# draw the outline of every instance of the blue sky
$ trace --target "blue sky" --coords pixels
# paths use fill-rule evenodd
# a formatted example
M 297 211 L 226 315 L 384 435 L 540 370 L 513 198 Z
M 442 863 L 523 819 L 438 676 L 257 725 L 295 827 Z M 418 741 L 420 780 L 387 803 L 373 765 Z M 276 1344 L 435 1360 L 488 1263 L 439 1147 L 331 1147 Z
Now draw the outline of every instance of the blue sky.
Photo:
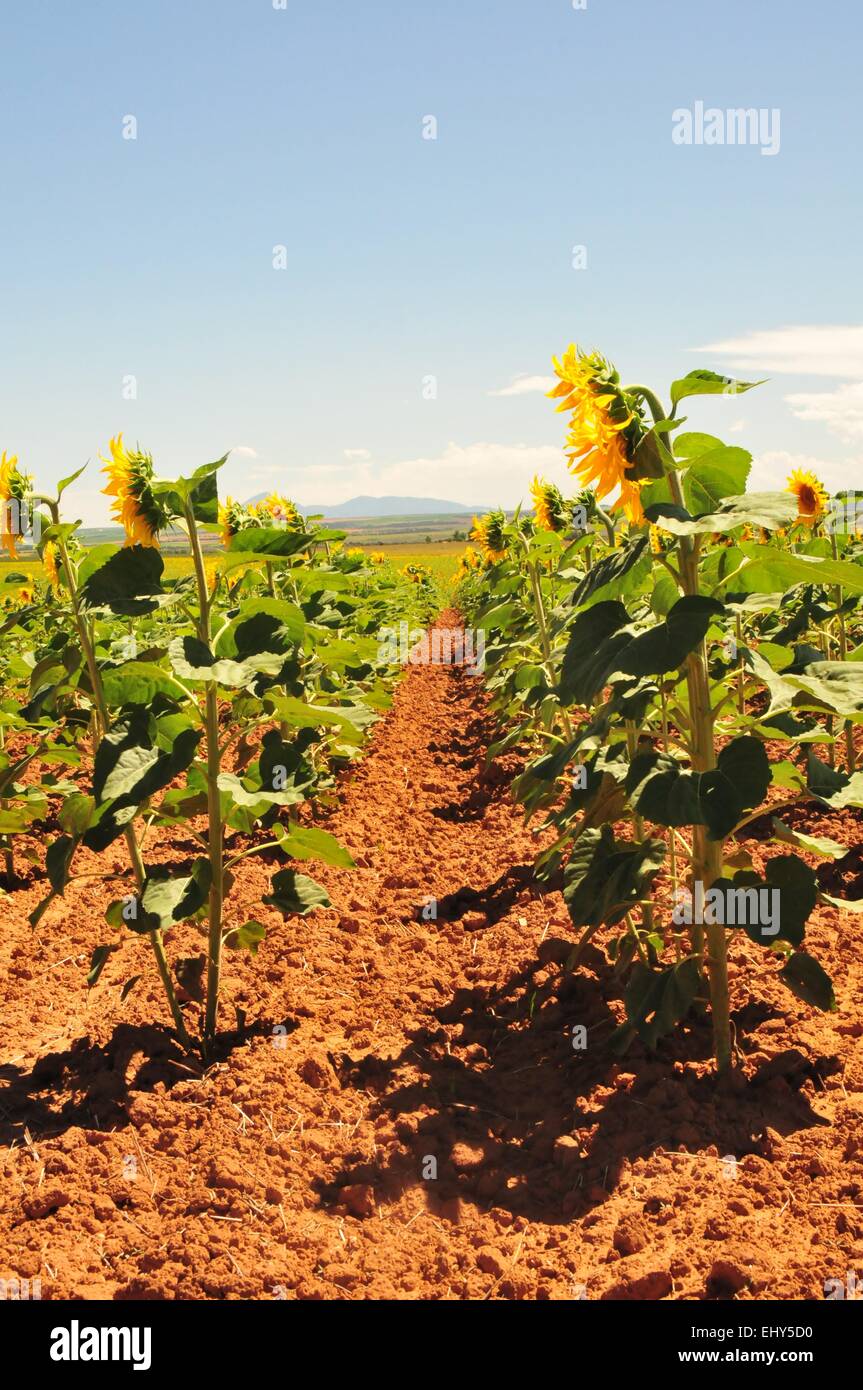
M 563 421 L 540 391 L 553 355 L 573 339 L 606 352 L 627 378 L 658 387 L 698 365 L 771 377 L 769 384 L 742 398 L 694 403 L 689 422 L 753 450 L 758 484 L 780 487 L 791 464 L 814 461 L 833 487 L 863 480 L 863 310 L 860 300 L 861 7 L 853 0 L 728 0 L 719 7 L 664 0 L 468 0 L 264 0 L 86 0 L 66 6 L 7 0 L 0 11 L 4 99 L 0 135 L 2 346 L 0 443 L 44 484 L 94 460 L 74 492 L 78 513 L 91 523 L 108 517 L 95 471 L 112 432 L 150 448 L 165 476 L 235 450 L 224 474 L 228 490 L 241 498 L 275 484 L 302 502 L 338 502 L 358 492 L 433 495 L 472 504 L 516 503 L 536 471 L 563 481 Z M 781 144 L 773 157 L 754 146 L 675 145 L 671 113 L 695 105 L 779 109 Z M 587 268 L 573 269 L 573 246 L 586 247 Z M 423 119 L 436 117 L 437 139 L 423 139 Z M 137 120 L 137 139 L 123 139 L 125 117 Z M 285 269 L 272 265 L 276 246 L 285 246 Z

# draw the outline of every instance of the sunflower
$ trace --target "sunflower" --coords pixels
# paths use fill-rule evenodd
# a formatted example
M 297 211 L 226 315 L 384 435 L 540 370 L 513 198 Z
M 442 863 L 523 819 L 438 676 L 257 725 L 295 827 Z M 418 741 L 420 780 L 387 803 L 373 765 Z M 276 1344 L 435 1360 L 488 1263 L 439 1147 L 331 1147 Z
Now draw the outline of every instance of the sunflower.
M 811 524 L 818 520 L 826 510 L 829 498 L 826 488 L 812 471 L 801 469 L 794 469 L 787 480 L 787 490 L 797 498 L 798 508 L 798 520 Z
M 632 475 L 635 449 L 643 433 L 642 420 L 635 403 L 621 389 L 617 372 L 597 353 L 585 353 L 572 344 L 560 360 L 552 359 L 559 382 L 547 395 L 561 400 L 557 410 L 572 412 L 565 448 L 569 466 L 584 486 L 591 487 L 600 501 L 618 491 L 613 507 L 623 510 L 629 522 L 638 524 L 644 521 L 639 482 Z
M 125 448 L 121 433 L 110 441 L 111 459 L 103 460 L 109 481 L 103 493 L 115 498 L 111 508 L 114 518 L 123 525 L 126 535 L 126 546 L 137 544 L 149 547 L 159 547 L 158 533 L 170 522 L 170 514 L 152 492 L 153 462 L 151 455 L 139 450 L 130 451 Z
M 496 509 L 480 519 L 474 517 L 470 539 L 477 542 L 486 565 L 493 565 L 506 558 L 507 539 L 504 533 L 506 522 L 505 513 L 500 509 Z
M 22 504 L 32 482 L 31 476 L 18 471 L 17 456 L 8 458 L 4 450 L 0 459 L 0 544 L 6 548 L 11 559 L 17 559 L 16 543 L 24 534 L 24 508 Z
M 372 552 L 370 558 L 371 564 L 374 566 L 380 566 L 384 565 L 386 561 L 386 555 L 382 552 Z
M 650 548 L 653 553 L 659 555 L 663 553 L 662 534 L 659 527 L 654 524 L 650 524 L 649 533 Z
M 224 503 L 220 503 L 218 510 L 218 522 L 221 528 L 221 537 L 224 548 L 228 548 L 233 537 L 246 529 L 261 525 L 263 519 L 259 513 L 259 508 L 254 505 L 247 507 L 240 503 L 235 501 L 229 496 Z
M 267 497 L 264 505 L 275 523 L 281 523 L 292 529 L 300 529 L 303 523 L 303 519 L 294 503 L 289 499 L 277 493 L 273 493 Z
M 555 532 L 562 530 L 566 524 L 567 518 L 566 505 L 561 493 L 555 485 L 535 476 L 530 488 L 537 525 L 543 529 Z
M 59 589 L 60 583 L 58 564 L 58 550 L 55 542 L 49 541 L 44 544 L 42 552 L 42 563 L 50 584 L 54 589 Z

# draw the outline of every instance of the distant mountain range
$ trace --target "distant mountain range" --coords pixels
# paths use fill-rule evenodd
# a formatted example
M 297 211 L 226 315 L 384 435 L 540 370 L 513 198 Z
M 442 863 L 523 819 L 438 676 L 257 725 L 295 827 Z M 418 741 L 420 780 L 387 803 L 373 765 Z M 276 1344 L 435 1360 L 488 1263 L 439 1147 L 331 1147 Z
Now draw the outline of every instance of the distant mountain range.
M 442 499 L 393 496 L 357 496 L 343 503 L 310 505 L 296 504 L 300 512 L 305 515 L 322 515 L 327 518 L 377 518 L 389 516 L 406 517 L 410 516 L 455 514 L 468 516 L 488 511 L 487 507 L 471 507 Z M 263 492 L 248 499 L 249 503 L 264 500 L 269 493 Z

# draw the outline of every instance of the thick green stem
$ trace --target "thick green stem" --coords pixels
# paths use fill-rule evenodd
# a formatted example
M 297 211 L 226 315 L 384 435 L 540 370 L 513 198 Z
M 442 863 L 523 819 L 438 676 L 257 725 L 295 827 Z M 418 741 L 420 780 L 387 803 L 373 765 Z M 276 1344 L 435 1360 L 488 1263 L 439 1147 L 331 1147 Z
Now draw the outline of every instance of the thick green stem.
M 714 730 L 705 642 L 687 657 L 687 675 L 694 771 L 703 773 L 715 769 Z M 731 1065 L 730 1012 L 727 967 L 727 946 L 724 925 L 707 923 L 706 928 L 707 957 L 716 1062 L 720 1074 L 726 1073 Z M 705 894 L 722 872 L 722 842 L 709 840 L 706 827 L 695 825 L 693 831 L 692 890 L 695 901 L 697 883 Z M 681 581 L 686 594 L 695 596 L 699 593 L 698 543 L 689 537 L 679 537 Z M 627 389 L 644 397 L 657 424 L 667 418 L 657 397 L 648 388 L 638 386 Z M 667 476 L 674 502 L 682 508 L 685 504 L 678 472 L 669 467 Z M 704 955 L 704 932 L 698 924 L 693 929 L 693 947 L 697 955 Z
M 846 662 L 848 655 L 848 642 L 845 616 L 841 609 L 843 598 L 842 588 L 837 586 L 835 593 L 835 599 L 838 610 L 840 659 Z M 847 771 L 850 776 L 856 769 L 856 761 L 853 737 L 853 724 L 847 720 L 844 727 L 846 750 Z M 835 531 L 831 526 L 830 535 L 833 560 L 839 560 L 838 546 Z
M 209 856 L 211 877 L 209 908 L 207 975 L 204 1038 L 204 1051 L 210 1051 L 215 1041 L 218 1013 L 221 965 L 223 896 L 224 892 L 223 849 L 223 832 L 219 783 L 221 761 L 217 683 L 211 680 L 206 686 L 207 793 L 208 799 Z M 211 638 L 210 599 L 202 550 L 192 506 L 186 507 L 186 520 L 196 575 L 199 609 L 198 638 L 209 648 Z

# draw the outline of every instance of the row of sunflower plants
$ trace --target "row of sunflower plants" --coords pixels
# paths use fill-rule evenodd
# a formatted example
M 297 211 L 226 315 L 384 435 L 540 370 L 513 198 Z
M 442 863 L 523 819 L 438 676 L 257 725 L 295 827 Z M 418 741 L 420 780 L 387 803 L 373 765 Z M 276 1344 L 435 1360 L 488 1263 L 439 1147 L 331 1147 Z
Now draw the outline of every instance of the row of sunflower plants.
M 777 812 L 804 803 L 835 809 L 863 806 L 863 774 L 855 731 L 863 721 L 863 521 L 851 492 L 831 499 L 814 475 L 793 473 L 784 492 L 747 492 L 751 455 L 710 435 L 686 430 L 681 403 L 701 395 L 736 395 L 757 385 L 698 370 L 672 383 L 668 406 L 644 385 L 624 386 L 610 362 L 572 346 L 555 365 L 558 382 L 551 394 L 570 418 L 565 453 L 583 491 L 571 500 L 540 478 L 532 486 L 533 514 L 494 512 L 474 521 L 474 549 L 463 562 L 458 593 L 461 608 L 486 631 L 486 683 L 502 731 L 489 756 L 517 747 L 531 753 L 512 790 L 529 820 L 541 813 L 554 841 L 538 857 L 537 872 L 550 886 L 559 884 L 578 938 L 570 965 L 600 926 L 618 928 L 610 949 L 617 969 L 627 969 L 626 1021 L 614 1043 L 625 1048 L 636 1034 L 651 1046 L 695 1008 L 711 1008 L 716 1067 L 726 1074 L 734 1061 L 728 973 L 728 933 L 741 930 L 777 963 L 779 977 L 797 996 L 820 1009 L 835 1009 L 834 988 L 822 965 L 804 948 L 805 926 L 818 900 L 860 912 L 862 905 L 830 898 L 799 851 L 838 859 L 846 847 L 792 830 Z M 746 829 L 766 815 L 782 850 L 758 873 L 745 849 Z
M 45 580 L 19 595 L 4 617 L 0 832 L 7 847 L 5 886 L 15 886 L 10 840 L 53 822 L 58 830 L 44 855 L 49 891 L 31 917 L 34 927 L 74 880 L 81 850 L 101 855 L 124 840 L 130 868 L 116 877 L 119 891 L 106 910 L 107 938 L 93 953 L 89 977 L 93 985 L 128 931 L 148 938 L 178 1039 L 211 1057 L 217 1038 L 223 949 L 257 951 L 266 929 L 257 919 L 238 921 L 230 902 L 238 864 L 265 849 L 284 856 L 262 901 L 289 917 L 329 904 L 325 889 L 293 866 L 311 860 L 351 868 L 349 851 L 313 820 L 313 807 L 333 804 L 337 771 L 359 755 L 371 727 L 388 705 L 398 670 L 378 637 L 383 626 L 405 618 L 428 622 L 437 603 L 430 575 L 401 575 L 381 557 L 344 548 L 344 533 L 322 529 L 279 495 L 252 506 L 218 498 L 217 476 L 225 458 L 170 481 L 157 477 L 150 454 L 126 448 L 120 435 L 111 442 L 106 489 L 127 540 L 87 550 L 78 540 L 79 522 L 67 519 L 68 490 L 80 473 L 61 481 L 54 496 L 35 490 L 33 480 L 4 455 L 0 499 L 6 508 L 4 541 L 14 564 L 28 507 L 28 535 L 37 536 Z M 157 830 L 194 843 L 198 852 L 181 868 L 148 860 L 147 848 Z M 186 535 L 193 573 L 167 581 L 159 538 L 170 529 Z M 192 957 L 169 958 L 170 931 L 189 921 L 199 930 L 202 950 Z M 199 1019 L 200 1036 L 193 1039 L 191 1018 Z M 27 577 L 12 570 L 9 587 Z

